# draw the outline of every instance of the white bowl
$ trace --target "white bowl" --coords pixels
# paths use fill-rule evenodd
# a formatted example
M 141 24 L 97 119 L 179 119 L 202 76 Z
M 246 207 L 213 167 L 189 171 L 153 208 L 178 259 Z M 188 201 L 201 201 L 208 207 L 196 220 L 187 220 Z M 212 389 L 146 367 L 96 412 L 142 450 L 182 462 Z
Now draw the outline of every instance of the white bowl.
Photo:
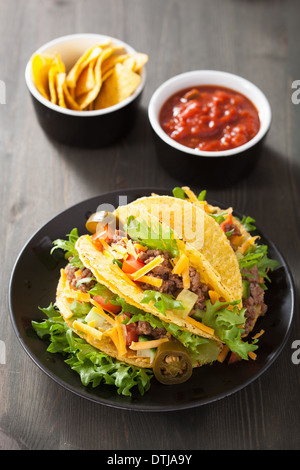
M 158 153 L 162 165 L 175 177 L 184 178 L 185 169 L 188 165 L 192 171 L 188 172 L 192 177 L 197 170 L 201 171 L 202 180 L 204 172 L 209 177 L 209 172 L 218 170 L 216 165 L 221 165 L 223 170 L 230 169 L 230 171 L 235 170 L 234 174 L 239 178 L 252 167 L 259 157 L 259 149 L 270 127 L 272 118 L 270 105 L 264 93 L 255 85 L 246 79 L 227 72 L 211 70 L 196 70 L 180 74 L 171 78 L 162 84 L 152 95 L 148 108 L 148 117 L 153 130 Z M 160 110 L 167 99 L 180 90 L 200 85 L 217 85 L 237 91 L 247 97 L 254 105 L 258 111 L 260 122 L 260 128 L 257 134 L 248 142 L 238 147 L 222 151 L 204 151 L 187 147 L 177 142 L 166 134 L 160 125 L 159 120 Z M 199 179 L 200 174 L 194 176 Z
M 98 34 L 83 33 L 59 37 L 45 44 L 36 50 L 27 63 L 25 71 L 25 81 L 32 98 L 37 117 L 42 127 L 49 136 L 56 140 L 70 145 L 88 147 L 101 147 L 113 143 L 125 134 L 133 122 L 136 112 L 137 106 L 146 82 L 146 72 L 144 66 L 141 76 L 141 82 L 132 95 L 116 105 L 104 109 L 89 111 L 79 111 L 67 109 L 52 103 L 42 96 L 34 84 L 32 74 L 32 56 L 37 53 L 59 53 L 66 67 L 67 72 L 81 55 L 88 49 L 93 46 L 111 39 L 113 44 L 123 46 L 128 53 L 136 52 L 130 45 L 116 38 Z

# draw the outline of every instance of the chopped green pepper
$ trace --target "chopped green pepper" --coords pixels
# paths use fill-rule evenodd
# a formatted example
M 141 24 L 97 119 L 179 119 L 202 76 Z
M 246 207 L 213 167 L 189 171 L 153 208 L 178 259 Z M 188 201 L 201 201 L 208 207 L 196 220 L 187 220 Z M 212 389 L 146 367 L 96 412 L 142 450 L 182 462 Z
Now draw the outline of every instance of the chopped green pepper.
M 243 290 L 242 297 L 244 299 L 248 299 L 250 295 L 250 282 L 246 280 L 243 280 L 242 283 Z
M 153 365 L 154 374 L 157 380 L 163 384 L 168 385 L 183 383 L 191 377 L 193 369 L 191 359 L 187 352 L 186 348 L 178 341 L 168 341 L 160 345 L 157 350 Z

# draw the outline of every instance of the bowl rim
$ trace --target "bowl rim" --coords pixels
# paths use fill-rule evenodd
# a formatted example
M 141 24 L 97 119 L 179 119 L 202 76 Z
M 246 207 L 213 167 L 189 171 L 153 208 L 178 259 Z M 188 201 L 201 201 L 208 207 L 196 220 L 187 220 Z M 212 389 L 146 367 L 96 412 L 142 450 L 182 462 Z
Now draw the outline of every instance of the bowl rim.
M 124 41 L 109 35 L 93 33 L 78 33 L 74 34 L 71 34 L 58 37 L 49 41 L 41 46 L 33 52 L 25 67 L 25 81 L 28 89 L 32 96 L 37 99 L 40 103 L 56 112 L 67 115 L 78 117 L 93 117 L 112 113 L 126 106 L 139 96 L 145 86 L 146 78 L 146 70 L 144 65 L 141 75 L 141 81 L 134 93 L 124 100 L 117 104 L 104 109 L 87 111 L 80 111 L 68 109 L 52 103 L 41 95 L 33 82 L 31 70 L 32 59 L 35 54 L 44 52 L 57 44 L 81 38 L 85 39 L 88 38 L 95 39 L 95 45 L 99 40 L 102 41 L 110 38 L 114 44 L 125 46 L 124 47 L 128 52 L 133 53 L 137 51 L 134 48 Z
M 182 152 L 201 157 L 226 157 L 235 155 L 244 152 L 257 144 L 267 133 L 270 128 L 272 119 L 272 113 L 270 104 L 265 94 L 253 83 L 244 77 L 228 72 L 217 70 L 203 70 L 199 69 L 186 72 L 177 75 L 170 78 L 161 84 L 154 92 L 149 102 L 148 109 L 148 118 L 153 129 L 160 139 L 170 146 Z M 250 91 L 254 92 L 257 96 L 262 104 L 259 106 L 255 105 L 260 116 L 262 109 L 265 114 L 265 118 L 258 132 L 251 140 L 240 146 L 232 149 L 219 151 L 205 151 L 191 148 L 179 143 L 166 134 L 159 123 L 158 115 L 162 105 L 162 103 L 157 113 L 155 109 L 158 101 L 164 96 L 163 103 L 177 91 L 197 85 L 196 81 L 193 85 L 183 85 L 182 83 L 185 79 L 198 78 L 208 77 L 207 83 L 202 83 L 198 86 L 214 84 L 235 90 L 243 94 L 243 92 L 236 90 L 235 86 L 230 86 L 222 84 L 222 79 L 232 79 Z M 210 83 L 209 78 L 213 77 L 220 80 L 220 83 Z M 178 88 L 173 89 L 173 86 L 178 83 Z M 168 91 L 172 88 L 172 92 Z

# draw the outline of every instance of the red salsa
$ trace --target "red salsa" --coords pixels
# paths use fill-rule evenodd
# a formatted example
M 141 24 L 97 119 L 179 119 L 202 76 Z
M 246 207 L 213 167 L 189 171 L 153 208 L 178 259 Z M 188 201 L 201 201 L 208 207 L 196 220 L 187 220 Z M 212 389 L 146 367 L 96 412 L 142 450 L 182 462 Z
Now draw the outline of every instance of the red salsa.
M 243 95 L 233 90 L 224 87 L 205 85 L 182 90 L 171 96 L 162 107 L 159 118 L 161 127 L 172 139 L 185 146 L 205 151 L 222 151 L 238 147 L 249 141 L 258 133 L 260 126 L 259 116 L 257 110 L 250 100 Z

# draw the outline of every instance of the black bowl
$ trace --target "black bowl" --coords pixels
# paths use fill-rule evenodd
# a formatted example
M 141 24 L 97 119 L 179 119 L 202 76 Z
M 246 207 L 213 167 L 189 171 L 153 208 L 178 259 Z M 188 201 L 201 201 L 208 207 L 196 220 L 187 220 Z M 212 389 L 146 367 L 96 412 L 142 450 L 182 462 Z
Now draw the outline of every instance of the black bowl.
M 217 156 L 213 157 L 200 156 L 183 152 L 171 146 L 164 141 L 153 131 L 153 137 L 158 160 L 165 171 L 178 180 L 182 182 L 188 181 L 192 184 L 203 185 L 207 188 L 226 187 L 239 181 L 247 175 L 254 169 L 262 153 L 263 142 L 265 138 L 258 142 L 252 147 L 246 150 L 241 154 L 235 154 L 225 157 Z
M 148 110 L 148 116 L 153 131 L 154 141 L 158 159 L 164 169 L 172 176 L 183 182 L 188 181 L 206 187 L 225 187 L 240 180 L 253 170 L 261 155 L 264 141 L 271 125 L 271 109 L 267 99 L 260 89 L 246 79 L 230 73 L 211 70 L 197 70 L 181 74 L 171 78 L 158 87 L 150 99 Z M 248 142 L 233 149 L 222 151 L 203 151 L 187 147 L 177 142 L 166 134 L 160 125 L 159 119 L 161 108 L 168 99 L 178 91 L 200 85 L 216 85 L 234 90 L 246 96 L 254 105 L 258 112 L 260 120 L 260 129 L 256 136 Z
M 27 64 L 25 72 L 25 80 L 30 93 L 38 121 L 45 132 L 54 140 L 67 145 L 88 148 L 99 148 L 108 146 L 116 142 L 126 135 L 133 126 L 137 112 L 139 102 L 145 85 L 146 77 L 145 68 L 141 74 L 141 83 L 132 95 L 120 103 L 105 109 L 90 111 L 75 111 L 53 104 L 42 96 L 34 85 L 32 78 L 32 65 L 30 59 Z M 112 39 L 112 43 L 123 46 L 130 53 L 136 52 L 131 46 L 117 39 L 95 34 L 75 34 L 58 38 L 46 44 L 37 50 L 36 53 L 59 53 L 68 70 L 82 54 L 87 49 L 108 39 Z

